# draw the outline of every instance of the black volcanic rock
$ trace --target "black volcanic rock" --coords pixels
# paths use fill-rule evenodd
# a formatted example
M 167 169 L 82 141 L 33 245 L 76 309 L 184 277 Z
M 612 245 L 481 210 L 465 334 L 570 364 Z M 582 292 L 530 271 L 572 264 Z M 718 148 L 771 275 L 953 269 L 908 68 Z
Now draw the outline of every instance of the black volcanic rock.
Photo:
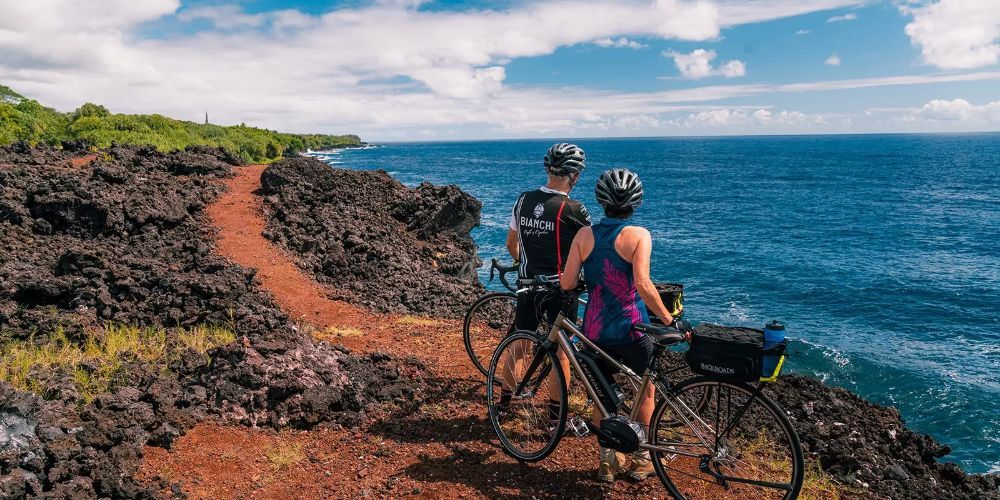
M 112 147 L 86 167 L 70 168 L 71 152 L 21 144 L 0 149 L 0 342 L 40 342 L 59 328 L 73 342 L 84 343 L 91 331 L 105 322 L 167 326 L 213 324 L 233 328 L 239 339 L 204 356 L 189 350 L 170 362 L 169 372 L 126 359 L 114 390 L 85 403 L 68 372 L 36 373 L 47 388 L 45 400 L 0 383 L 0 498 L 45 497 L 62 498 L 148 498 L 157 494 L 134 480 L 145 444 L 166 447 L 195 423 L 208 418 L 249 425 L 308 428 L 318 425 L 353 425 L 371 407 L 384 401 L 402 407 L 422 400 L 424 366 L 378 354 L 359 357 L 297 331 L 267 293 L 260 289 L 254 272 L 232 264 L 214 252 L 213 234 L 202 212 L 222 188 L 216 179 L 229 176 L 236 158 L 219 149 L 195 148 L 163 155 L 152 148 Z M 168 342 L 176 342 L 176 332 L 168 329 Z
M 479 261 L 469 231 L 479 224 L 481 203 L 455 186 L 434 186 L 425 182 L 412 190 L 382 171 L 358 171 L 334 169 L 313 158 L 297 158 L 279 161 L 265 170 L 261 178 L 267 217 L 267 237 L 295 255 L 300 266 L 336 291 L 339 298 L 382 312 L 416 313 L 444 317 L 460 317 L 470 301 L 484 291 L 475 274 Z

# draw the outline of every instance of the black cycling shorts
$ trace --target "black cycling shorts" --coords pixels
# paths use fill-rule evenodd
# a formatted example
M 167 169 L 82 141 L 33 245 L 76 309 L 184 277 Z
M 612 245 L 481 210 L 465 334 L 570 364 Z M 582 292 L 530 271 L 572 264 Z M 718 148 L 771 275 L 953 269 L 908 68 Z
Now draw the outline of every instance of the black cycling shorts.
M 654 344 L 651 338 L 645 335 L 635 341 L 621 345 L 604 345 L 598 344 L 598 346 L 608 354 L 640 376 L 642 376 L 652 360 L 654 348 Z M 598 364 L 604 375 L 609 378 L 614 374 L 620 371 L 613 365 L 601 357 L 597 357 Z
M 518 294 L 515 318 L 515 329 L 535 331 L 544 317 L 550 323 L 554 321 L 559 312 L 563 302 L 562 295 L 555 291 L 542 291 L 538 292 L 523 292 Z M 568 306 L 566 314 L 571 321 L 576 321 L 578 316 L 578 307 Z

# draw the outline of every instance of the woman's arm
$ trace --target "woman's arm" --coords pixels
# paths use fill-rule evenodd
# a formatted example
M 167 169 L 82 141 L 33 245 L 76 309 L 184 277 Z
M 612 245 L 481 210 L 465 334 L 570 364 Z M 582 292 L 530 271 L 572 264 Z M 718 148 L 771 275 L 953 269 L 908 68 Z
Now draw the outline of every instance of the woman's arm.
M 582 264 L 580 237 L 582 230 L 574 237 L 563 273 L 560 277 L 560 284 L 563 290 L 572 290 L 578 285 L 580 272 Z
M 650 277 L 651 237 L 649 232 L 644 228 L 637 228 L 637 242 L 632 256 L 633 276 L 638 293 L 647 307 L 667 325 L 673 323 L 674 319 L 663 303 Z

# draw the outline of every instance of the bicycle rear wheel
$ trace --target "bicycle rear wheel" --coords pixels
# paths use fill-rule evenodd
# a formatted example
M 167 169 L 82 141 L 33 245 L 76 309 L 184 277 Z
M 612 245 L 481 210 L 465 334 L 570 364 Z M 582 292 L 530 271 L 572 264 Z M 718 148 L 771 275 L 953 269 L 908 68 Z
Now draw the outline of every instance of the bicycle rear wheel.
M 567 417 L 567 392 L 564 374 L 560 369 L 554 350 L 545 348 L 545 343 L 531 331 L 518 331 L 501 341 L 491 361 L 487 377 L 487 401 L 489 418 L 505 452 L 519 461 L 532 462 L 542 460 L 555 449 L 562 437 Z M 550 408 L 551 387 L 558 396 L 557 412 Z
M 463 338 L 466 350 L 474 366 L 485 376 L 490 361 L 498 345 L 513 329 L 516 307 L 516 295 L 512 293 L 500 292 L 494 292 L 483 296 L 474 302 L 465 315 L 463 326 Z
M 668 397 L 669 401 L 661 401 L 654 412 L 651 424 L 649 443 L 656 447 L 652 453 L 653 462 L 658 476 L 674 498 L 683 499 L 745 498 L 778 499 L 797 499 L 803 481 L 804 459 L 798 437 L 784 413 L 773 401 L 747 384 L 715 381 L 702 376 L 681 382 Z

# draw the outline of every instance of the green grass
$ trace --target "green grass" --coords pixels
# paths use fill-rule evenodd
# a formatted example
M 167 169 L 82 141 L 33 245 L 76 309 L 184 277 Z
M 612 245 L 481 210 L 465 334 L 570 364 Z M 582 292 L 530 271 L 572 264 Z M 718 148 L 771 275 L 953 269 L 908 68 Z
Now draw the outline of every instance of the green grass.
M 56 145 L 65 140 L 83 140 L 95 147 L 104 148 L 113 144 L 152 145 L 163 153 L 193 145 L 201 145 L 222 147 L 249 162 L 270 162 L 299 151 L 356 145 L 361 143 L 360 138 L 354 135 L 290 134 L 242 125 L 223 126 L 172 119 L 161 115 L 138 115 L 114 114 L 103 106 L 87 102 L 71 113 L 62 113 L 20 95 L 0 84 L 0 145 L 22 140 Z
M 56 329 L 42 342 L 35 342 L 34 338 L 24 341 L 8 341 L 0 347 L 0 379 L 19 389 L 34 392 L 44 396 L 51 394 L 46 375 L 54 373 L 71 373 L 74 384 L 84 403 L 92 401 L 97 395 L 114 390 L 116 386 L 124 382 L 123 366 L 129 362 L 139 362 L 156 369 L 165 369 L 172 360 L 189 350 L 205 355 L 209 349 L 235 341 L 235 334 L 228 329 L 211 326 L 200 326 L 170 330 L 158 327 L 141 327 L 109 324 L 99 331 L 90 332 L 82 342 L 72 342 L 61 328 Z

